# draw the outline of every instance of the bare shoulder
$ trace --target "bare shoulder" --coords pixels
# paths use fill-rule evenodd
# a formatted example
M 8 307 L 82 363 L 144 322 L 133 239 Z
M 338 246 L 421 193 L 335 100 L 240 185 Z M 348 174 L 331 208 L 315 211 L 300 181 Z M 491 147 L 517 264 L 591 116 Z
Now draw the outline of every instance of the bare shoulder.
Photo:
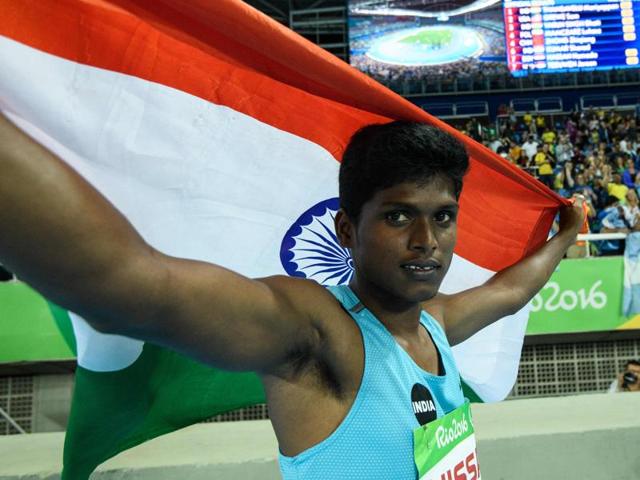
M 337 302 L 331 293 L 323 286 L 312 280 L 281 275 L 256 279 L 270 288 L 280 299 L 288 304 L 301 314 L 311 319 L 316 327 L 322 327 L 330 313 L 335 310 Z

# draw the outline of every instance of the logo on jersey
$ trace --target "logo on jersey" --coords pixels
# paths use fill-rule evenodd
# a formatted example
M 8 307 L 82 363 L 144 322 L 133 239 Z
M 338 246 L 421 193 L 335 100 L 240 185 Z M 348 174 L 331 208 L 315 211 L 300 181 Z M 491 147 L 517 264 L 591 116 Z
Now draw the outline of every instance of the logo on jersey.
M 287 231 L 282 241 L 280 253 L 280 259 L 284 269 L 291 276 L 312 279 L 324 285 L 338 285 L 348 283 L 353 274 L 353 265 L 349 251 L 340 245 L 334 232 L 334 223 L 335 215 L 339 208 L 339 198 L 331 198 L 315 205 L 303 213 Z
M 437 417 L 437 412 L 434 400 L 429 390 L 423 384 L 415 383 L 411 392 L 412 408 L 417 420 L 420 425 L 424 425 L 436 419 Z

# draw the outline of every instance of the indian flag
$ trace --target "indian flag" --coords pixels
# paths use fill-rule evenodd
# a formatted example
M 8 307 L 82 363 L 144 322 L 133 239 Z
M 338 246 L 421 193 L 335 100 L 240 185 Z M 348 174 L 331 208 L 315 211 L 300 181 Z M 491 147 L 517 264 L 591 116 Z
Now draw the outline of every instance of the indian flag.
M 151 245 L 168 254 L 216 263 L 253 277 L 285 273 L 332 284 L 347 282 L 352 272 L 348 253 L 337 245 L 330 222 L 337 208 L 337 173 L 342 153 L 351 135 L 363 125 L 399 119 L 423 121 L 447 131 L 465 142 L 472 161 L 463 192 L 455 258 L 442 290 L 449 293 L 476 286 L 542 245 L 561 199 L 525 174 L 475 142 L 238 0 L 0 0 L 0 108 L 20 127 L 75 168 L 122 211 Z M 168 350 L 123 337 L 97 333 L 80 317 L 70 313 L 77 344 L 78 371 L 64 458 L 64 479 L 85 479 L 99 463 L 125 449 L 152 438 L 228 410 L 264 401 L 264 394 L 255 374 L 230 373 L 209 368 Z M 525 310 L 494 324 L 453 349 L 470 397 L 483 401 L 502 400 L 514 383 L 528 314 Z

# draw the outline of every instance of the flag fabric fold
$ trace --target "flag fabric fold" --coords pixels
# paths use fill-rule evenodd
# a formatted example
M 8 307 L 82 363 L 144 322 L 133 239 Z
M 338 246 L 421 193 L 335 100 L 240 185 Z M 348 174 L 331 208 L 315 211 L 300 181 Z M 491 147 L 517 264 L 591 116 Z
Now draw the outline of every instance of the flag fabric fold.
M 239 0 L 37 0 L 0 0 L 0 59 L 0 108 L 20 127 L 75 168 L 122 211 L 150 244 L 168 254 L 217 263 L 252 277 L 286 273 L 333 285 L 349 278 L 350 260 L 331 232 L 331 219 L 337 208 L 337 174 L 341 155 L 351 135 L 363 125 L 401 119 L 428 122 L 462 139 L 472 159 L 461 199 L 457 244 L 454 259 L 441 290 L 450 293 L 478 285 L 542 245 L 561 199 L 519 169 Z M 146 440 L 228 410 L 265 401 L 257 376 L 217 371 L 160 347 L 95 331 L 84 320 L 70 313 L 77 344 L 78 369 L 71 416 L 66 438 L 63 479 L 85 479 L 101 461 Z M 526 309 L 487 328 L 453 349 L 469 394 L 484 402 L 506 397 L 515 379 L 528 313 Z M 311 247 L 324 261 L 309 261 L 301 252 Z

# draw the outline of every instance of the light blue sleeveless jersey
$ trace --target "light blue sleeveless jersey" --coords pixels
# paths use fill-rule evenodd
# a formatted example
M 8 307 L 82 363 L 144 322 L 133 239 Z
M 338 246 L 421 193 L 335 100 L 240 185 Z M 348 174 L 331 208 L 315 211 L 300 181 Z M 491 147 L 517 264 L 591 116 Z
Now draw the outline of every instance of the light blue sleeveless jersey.
M 435 415 L 431 410 L 434 406 L 438 418 L 464 404 L 459 373 L 455 364 L 451 349 L 444 332 L 438 322 L 424 311 L 419 319 L 431 336 L 440 354 L 445 375 L 437 376 L 425 371 L 417 365 L 383 325 L 361 303 L 348 286 L 328 288 L 351 315 L 360 329 L 364 342 L 365 362 L 362 382 L 351 409 L 336 430 L 323 441 L 293 457 L 279 455 L 280 467 L 284 480 L 416 480 L 417 472 L 413 458 L 413 430 L 420 425 L 416 416 Z M 425 400 L 423 386 L 429 391 L 433 401 Z

